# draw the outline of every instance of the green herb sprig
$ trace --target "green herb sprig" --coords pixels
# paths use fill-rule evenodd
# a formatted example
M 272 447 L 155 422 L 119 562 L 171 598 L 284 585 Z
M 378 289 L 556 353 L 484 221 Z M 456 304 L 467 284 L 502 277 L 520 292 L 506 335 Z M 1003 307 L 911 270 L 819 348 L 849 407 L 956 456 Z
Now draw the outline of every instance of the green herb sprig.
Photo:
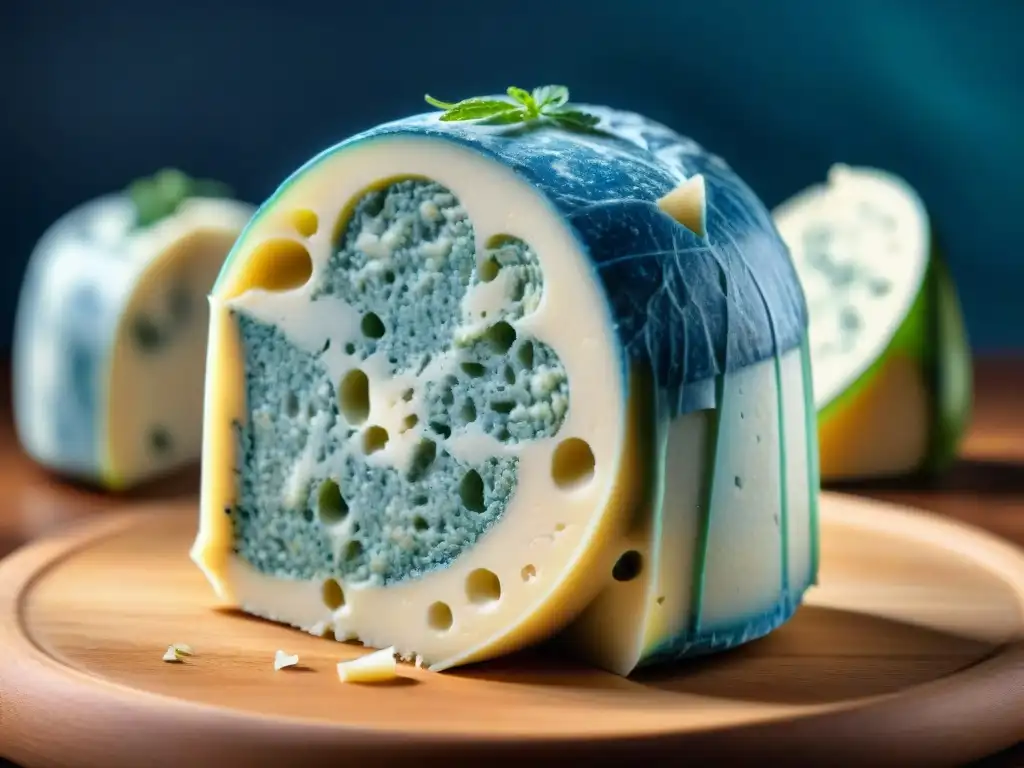
M 191 178 L 179 170 L 168 168 L 157 172 L 154 176 L 133 181 L 129 186 L 127 192 L 136 210 L 136 226 L 141 227 L 149 226 L 173 214 L 186 199 L 193 197 L 230 197 L 232 192 L 228 186 L 216 181 Z
M 565 129 L 586 131 L 593 130 L 600 122 L 601 118 L 570 106 L 568 87 L 557 85 L 536 87 L 531 92 L 515 86 L 509 87 L 506 91 L 511 100 L 475 97 L 453 103 L 441 101 L 425 94 L 426 103 L 444 111 L 439 119 L 444 122 L 467 121 L 479 121 L 487 125 L 507 125 L 524 124 L 548 121 Z

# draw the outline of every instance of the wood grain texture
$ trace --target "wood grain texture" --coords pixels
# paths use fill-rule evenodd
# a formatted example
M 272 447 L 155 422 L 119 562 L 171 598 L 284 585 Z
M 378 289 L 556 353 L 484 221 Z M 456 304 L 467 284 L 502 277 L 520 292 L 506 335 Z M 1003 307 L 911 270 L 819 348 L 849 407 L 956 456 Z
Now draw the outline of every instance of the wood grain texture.
M 864 495 L 913 505 L 982 527 L 1024 546 L 1024 357 L 980 360 L 976 365 L 976 395 L 972 427 L 958 465 L 938 483 L 917 479 L 871 486 L 852 486 L 845 489 Z M 65 531 L 76 521 L 114 520 L 120 511 L 147 499 L 184 499 L 195 493 L 199 475 L 189 470 L 133 493 L 115 497 L 58 481 L 29 461 L 16 445 L 10 419 L 8 376 L 0 377 L 0 523 L 0 556 L 33 539 L 49 533 Z M 770 695 L 769 686 L 778 700 L 800 702 L 815 698 L 816 676 L 792 677 L 785 686 L 767 673 L 740 681 L 727 668 L 712 661 L 691 681 L 697 694 L 717 676 L 724 676 L 740 695 L 751 697 Z M 896 678 L 915 683 L 941 672 L 944 653 L 918 654 L 909 652 L 892 663 L 891 674 Z M 1003 768 L 1024 765 L 1024 743 L 983 761 L 986 768 Z M 102 721 L 93 735 L 84 735 L 82 745 L 95 744 L 108 736 L 123 740 L 127 735 L 123 723 Z M 551 746 L 534 754 L 534 758 L 572 759 L 572 748 Z M 527 681 L 531 685 L 542 684 L 554 671 L 538 659 Z M 860 685 L 854 649 L 843 677 L 853 687 Z M 832 622 L 820 642 L 826 645 L 840 642 L 846 635 Z M 409 746 L 398 736 L 393 749 L 400 757 L 404 748 L 424 757 L 418 764 L 431 764 L 424 752 Z M 660 764 L 677 765 L 679 753 L 664 742 Z M 599 764 L 630 759 L 630 753 L 608 749 Z M 185 744 L 214 727 L 201 721 Z M 739 747 L 757 736 L 756 729 L 734 739 Z M 489 712 L 482 706 L 467 715 L 471 722 Z M 787 639 L 786 629 L 763 642 L 778 643 Z M 700 745 L 692 741 L 684 754 L 693 757 Z M 838 675 L 834 675 L 829 690 L 842 690 Z M 814 616 L 805 609 L 799 620 L 815 622 Z M 0 737 L 0 755 L 9 757 L 4 740 Z M 459 754 L 456 749 L 447 765 L 458 763 Z M 972 706 L 990 707 L 990 701 L 978 700 Z M 243 621 L 239 616 L 223 616 L 224 621 Z M 65 693 L 59 686 L 54 695 L 59 700 Z M 155 674 L 163 675 L 165 665 L 158 665 Z M 145 732 L 131 736 L 145 742 Z M 958 650 L 952 658 L 962 659 L 964 651 Z M 836 755 L 842 751 L 842 742 L 836 742 Z M 361 748 L 352 744 L 353 759 Z M 789 664 L 782 657 L 771 664 Z M 50 732 L 61 730 L 54 720 Z M 321 743 L 311 736 L 311 748 Z M 6 595 L 5 584 L 0 584 L 0 594 Z M 164 647 L 175 640 L 163 638 Z
M 822 498 L 822 580 L 794 619 L 775 634 L 735 652 L 624 679 L 536 652 L 441 675 L 402 665 L 398 680 L 384 685 L 342 685 L 333 665 L 368 651 L 357 646 L 321 639 L 220 608 L 187 554 L 195 530 L 196 502 L 156 503 L 37 542 L 0 565 L 0 629 L 1 741 L 25 765 L 108 766 L 216 766 L 232 759 L 245 765 L 343 763 L 359 753 L 374 764 L 422 765 L 425 758 L 483 760 L 496 749 L 548 764 L 571 754 L 590 763 L 666 750 L 714 760 L 767 761 L 794 754 L 832 765 L 952 765 L 1009 746 L 1024 734 L 1024 552 L 984 532 L 937 517 L 852 497 L 829 495 Z M 192 645 L 196 655 L 179 665 L 161 662 L 161 654 L 174 641 Z M 301 668 L 275 672 L 271 666 L 277 648 L 300 655 Z

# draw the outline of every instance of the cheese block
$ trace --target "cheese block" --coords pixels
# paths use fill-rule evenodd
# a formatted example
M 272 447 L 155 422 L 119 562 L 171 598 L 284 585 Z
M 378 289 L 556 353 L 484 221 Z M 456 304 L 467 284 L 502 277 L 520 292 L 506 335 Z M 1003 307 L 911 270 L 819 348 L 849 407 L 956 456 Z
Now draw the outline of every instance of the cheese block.
M 127 488 L 198 459 L 201 447 L 203 376 L 208 318 L 206 296 L 228 251 L 254 210 L 253 206 L 212 194 L 224 194 L 223 186 L 192 180 L 170 169 L 133 184 L 129 190 L 90 201 L 67 213 L 45 232 L 30 257 L 17 308 L 12 356 L 14 416 L 18 438 L 28 454 L 41 464 L 62 475 L 115 490 Z
M 808 299 L 822 477 L 826 480 L 856 480 L 945 470 L 955 457 L 969 421 L 972 397 L 971 355 L 956 290 L 936 243 L 925 207 L 917 194 L 901 179 L 877 169 L 836 165 L 829 172 L 827 182 L 802 192 L 773 211 L 781 234 L 790 249 Z
M 634 114 L 587 105 L 601 120 L 596 129 L 571 131 L 545 122 L 511 127 L 443 121 L 433 112 L 376 127 L 331 147 L 290 176 L 261 208 L 230 254 L 212 292 L 200 524 L 192 555 L 222 599 L 253 614 L 341 640 L 356 639 L 440 670 L 504 654 L 558 633 L 577 656 L 624 675 L 643 664 L 731 647 L 771 631 L 791 615 L 817 574 L 817 458 L 803 293 L 767 208 L 721 159 L 667 128 Z

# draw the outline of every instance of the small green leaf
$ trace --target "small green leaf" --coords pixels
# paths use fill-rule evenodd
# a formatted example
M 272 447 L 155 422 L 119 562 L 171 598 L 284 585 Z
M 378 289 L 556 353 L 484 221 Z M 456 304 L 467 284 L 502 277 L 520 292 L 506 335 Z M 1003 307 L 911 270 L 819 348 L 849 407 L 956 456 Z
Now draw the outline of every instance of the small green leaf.
M 562 109 L 555 111 L 551 111 L 544 114 L 549 117 L 564 127 L 588 130 L 593 128 L 600 123 L 600 118 L 596 116 L 577 110 L 567 109 Z
M 145 227 L 169 215 L 176 204 L 168 200 L 160 185 L 155 178 L 135 180 L 129 187 L 128 193 L 136 210 L 136 220 L 138 226 Z
M 489 126 L 508 125 L 523 122 L 527 122 L 533 118 L 528 113 L 525 109 L 517 109 L 504 112 L 488 118 L 481 120 L 479 124 Z
M 565 86 L 555 85 L 541 86 L 533 90 L 533 98 L 538 107 L 543 111 L 545 107 L 560 107 L 567 103 L 569 96 L 569 91 Z
M 147 227 L 173 214 L 186 199 L 194 197 L 229 197 L 233 194 L 228 186 L 212 180 L 200 180 L 192 179 L 178 169 L 163 169 L 151 177 L 135 180 L 129 186 L 127 192 L 136 210 L 136 226 Z
M 167 168 L 159 171 L 153 178 L 161 198 L 167 201 L 181 200 L 188 195 L 189 179 L 184 173 L 176 169 Z
M 475 120 L 490 117 L 517 109 L 516 105 L 510 102 L 500 100 L 480 99 L 467 99 L 453 106 L 440 116 L 440 121 L 454 121 Z
M 155 186 L 150 179 L 139 179 L 131 183 L 128 189 L 128 193 L 137 212 L 137 218 L 141 219 L 152 215 L 155 211 L 157 199 L 155 191 Z
M 535 102 L 533 96 L 526 90 L 511 85 L 507 90 L 507 94 L 516 101 L 524 106 L 531 113 L 537 113 L 538 106 Z
M 456 103 L 443 102 L 427 94 L 424 98 L 427 103 L 439 109 L 446 110 L 450 109 L 456 106 Z
M 433 106 L 444 110 L 439 119 L 444 122 L 461 121 L 479 121 L 484 125 L 507 125 L 536 122 L 538 118 L 547 117 L 551 123 L 568 130 L 591 131 L 600 123 L 600 118 L 569 106 L 569 88 L 559 85 L 547 85 L 534 88 L 531 92 L 515 86 L 507 87 L 506 92 L 512 101 L 482 97 L 470 98 L 456 103 L 442 102 L 426 94 L 425 100 Z

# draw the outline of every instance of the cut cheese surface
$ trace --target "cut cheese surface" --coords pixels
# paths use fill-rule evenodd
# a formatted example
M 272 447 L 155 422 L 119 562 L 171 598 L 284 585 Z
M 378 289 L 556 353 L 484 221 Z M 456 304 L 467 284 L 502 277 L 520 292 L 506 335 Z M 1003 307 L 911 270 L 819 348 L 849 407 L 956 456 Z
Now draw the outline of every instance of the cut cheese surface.
M 604 135 L 571 133 L 547 126 L 527 132 L 439 122 L 436 114 L 416 116 L 357 136 L 323 153 L 293 175 L 261 209 L 234 247 L 211 295 L 200 528 L 192 555 L 221 597 L 249 612 L 314 632 L 393 649 L 439 670 L 507 653 L 560 632 L 579 654 L 625 675 L 641 663 L 734 645 L 767 632 L 788 618 L 815 577 L 816 442 L 804 406 L 810 379 L 803 294 L 766 209 L 721 160 L 673 132 L 636 115 L 588 106 L 603 119 Z M 611 623 L 623 628 L 614 638 L 600 634 Z
M 925 469 L 942 469 L 954 458 L 968 421 L 971 397 L 970 353 L 955 289 L 935 245 L 927 212 L 917 194 L 900 178 L 874 169 L 839 165 L 832 167 L 826 183 L 809 188 L 777 208 L 774 213 L 780 233 L 789 246 L 808 300 L 816 403 L 819 412 L 822 478 L 833 480 L 902 475 Z
M 194 197 L 183 200 L 172 214 L 141 227 L 134 202 L 126 193 L 87 202 L 55 223 L 40 241 L 31 258 L 18 306 L 13 353 L 13 389 L 15 421 L 20 442 L 35 460 L 60 473 L 111 488 L 125 488 L 198 459 L 201 444 L 203 381 L 209 319 L 206 297 L 227 254 L 254 208 L 232 200 Z

